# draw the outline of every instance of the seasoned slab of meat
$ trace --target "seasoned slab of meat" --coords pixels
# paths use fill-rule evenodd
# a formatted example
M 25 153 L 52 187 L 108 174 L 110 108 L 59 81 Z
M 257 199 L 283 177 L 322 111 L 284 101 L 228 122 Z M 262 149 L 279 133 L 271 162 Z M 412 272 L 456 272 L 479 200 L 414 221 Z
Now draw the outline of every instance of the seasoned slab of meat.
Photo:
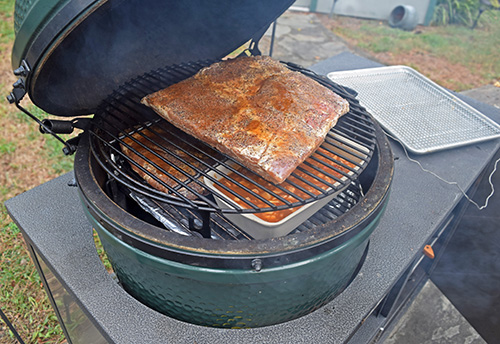
M 123 153 L 147 171 L 144 171 L 133 163 L 129 164 L 135 172 L 143 179 L 153 187 L 158 190 L 170 194 L 175 194 L 152 176 L 154 176 L 189 199 L 196 199 L 197 197 L 194 193 L 181 186 L 177 181 L 184 183 L 195 192 L 202 195 L 208 193 L 201 182 L 197 183 L 196 181 L 201 179 L 196 169 L 204 170 L 208 169 L 200 160 L 209 165 L 214 163 L 210 157 L 220 158 L 220 154 L 207 147 L 203 147 L 201 143 L 196 143 L 189 145 L 177 139 L 170 132 L 155 124 L 154 126 L 132 134 L 133 139 L 127 136 L 122 139 L 121 149 Z M 169 140 L 175 140 L 177 147 L 169 144 Z M 196 147 L 200 148 L 204 153 L 200 152 Z
M 154 109 L 157 113 L 182 130 L 234 158 L 249 169 L 265 179 L 277 184 L 283 182 L 295 169 L 301 163 L 314 152 L 340 117 L 349 110 L 348 102 L 330 90 L 298 72 L 291 71 L 277 61 L 265 56 L 254 56 L 219 62 L 201 70 L 194 76 L 143 98 L 142 103 Z

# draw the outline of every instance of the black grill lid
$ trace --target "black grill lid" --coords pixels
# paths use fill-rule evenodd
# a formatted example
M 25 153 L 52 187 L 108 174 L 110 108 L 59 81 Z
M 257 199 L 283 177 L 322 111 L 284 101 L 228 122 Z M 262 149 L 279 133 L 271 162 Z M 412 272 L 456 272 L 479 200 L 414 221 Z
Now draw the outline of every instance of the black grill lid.
M 164 66 L 203 59 L 220 59 L 252 39 L 258 40 L 270 24 L 292 4 L 294 0 L 219 0 L 215 1 L 203 0 L 180 1 L 176 0 L 110 0 L 96 2 L 89 8 L 82 9 L 79 13 L 66 14 L 63 10 L 46 24 L 41 32 L 33 29 L 33 39 L 24 56 L 31 70 L 27 78 L 27 90 L 33 102 L 48 113 L 64 116 L 73 116 L 93 113 L 100 103 L 119 85 L 150 70 Z M 62 9 L 79 4 L 78 0 L 73 0 Z

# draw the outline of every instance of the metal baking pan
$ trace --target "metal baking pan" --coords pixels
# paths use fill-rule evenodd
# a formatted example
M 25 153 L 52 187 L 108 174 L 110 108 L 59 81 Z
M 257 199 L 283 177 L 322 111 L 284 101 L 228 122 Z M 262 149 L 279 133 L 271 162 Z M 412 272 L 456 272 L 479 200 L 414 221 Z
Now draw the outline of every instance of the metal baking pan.
M 294 208 L 295 210 L 281 220 L 276 222 L 272 222 L 264 220 L 251 213 L 233 214 L 228 213 L 224 216 L 242 230 L 255 239 L 265 239 L 283 236 L 288 234 L 305 221 L 347 188 L 350 184 L 346 184 L 338 190 L 327 196 L 316 201 Z M 339 135 L 334 135 L 336 139 L 335 146 L 330 144 L 326 141 L 322 146 L 332 152 L 344 156 L 358 165 L 347 175 L 352 175 L 356 171 L 366 162 L 366 157 L 355 156 L 354 154 L 359 155 L 361 150 L 368 154 L 367 149 L 350 140 Z M 217 189 L 213 181 L 204 176 L 204 181 L 207 186 L 213 193 L 217 202 L 221 208 L 243 208 Z M 214 171 L 207 173 L 215 180 L 220 181 L 225 175 L 229 174 L 229 170 L 220 165 L 217 169 L 221 174 Z M 340 179 L 345 182 L 347 179 L 345 176 Z M 343 150 L 337 147 L 343 145 Z M 341 185 L 338 181 L 336 185 Z M 351 147 L 356 147 L 356 149 L 350 148 Z M 349 154 L 349 150 L 353 155 Z
M 445 89 L 411 68 L 404 66 L 390 66 L 382 67 L 329 73 L 328 78 L 337 83 L 353 89 L 357 91 L 360 104 L 366 108 L 379 122 L 386 130 L 396 137 L 412 152 L 418 154 L 423 154 L 484 141 L 500 137 L 500 126 L 472 107 L 467 104 Z

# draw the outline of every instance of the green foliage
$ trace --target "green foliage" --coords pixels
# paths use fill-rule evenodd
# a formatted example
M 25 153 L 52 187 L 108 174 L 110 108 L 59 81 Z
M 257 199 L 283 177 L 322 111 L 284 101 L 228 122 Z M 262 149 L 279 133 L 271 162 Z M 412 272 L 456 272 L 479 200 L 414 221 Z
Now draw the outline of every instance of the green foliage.
M 477 16 L 480 5 L 480 0 L 438 0 L 434 12 L 432 23 L 436 25 L 456 24 L 459 25 L 471 26 Z

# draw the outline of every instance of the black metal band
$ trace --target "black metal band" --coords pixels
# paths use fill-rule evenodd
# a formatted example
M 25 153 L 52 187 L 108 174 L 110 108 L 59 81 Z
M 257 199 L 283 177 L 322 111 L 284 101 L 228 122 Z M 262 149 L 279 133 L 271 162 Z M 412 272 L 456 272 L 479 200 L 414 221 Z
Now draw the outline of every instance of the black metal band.
M 123 242 L 133 247 L 157 257 L 189 265 L 210 268 L 237 269 L 250 270 L 255 269 L 254 262 L 257 258 L 260 262 L 261 268 L 267 268 L 278 267 L 303 261 L 329 251 L 345 243 L 366 229 L 370 226 L 376 226 L 379 217 L 385 208 L 388 193 L 386 193 L 376 209 L 373 210 L 368 217 L 348 230 L 334 237 L 330 240 L 321 243 L 311 247 L 304 247 L 288 252 L 278 252 L 272 255 L 266 254 L 254 254 L 250 256 L 240 255 L 215 255 L 205 254 L 199 251 L 183 251 L 161 245 L 155 243 L 136 236 L 120 227 L 115 223 L 105 219 L 100 211 L 96 209 L 92 202 L 86 202 L 87 209 L 92 217 L 96 220 L 109 232 Z M 247 243 L 251 246 L 251 241 Z

